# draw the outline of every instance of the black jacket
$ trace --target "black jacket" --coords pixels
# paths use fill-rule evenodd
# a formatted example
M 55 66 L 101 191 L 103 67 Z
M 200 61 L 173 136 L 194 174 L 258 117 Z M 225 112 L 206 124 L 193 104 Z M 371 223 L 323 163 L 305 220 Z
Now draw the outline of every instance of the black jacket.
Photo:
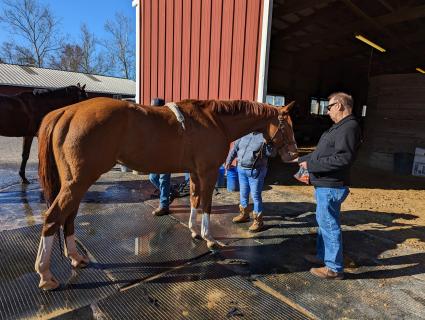
M 314 152 L 299 158 L 299 162 L 307 161 L 307 167 L 310 174 L 310 181 L 312 185 L 320 187 L 331 187 L 348 186 L 350 182 L 350 168 L 356 156 L 361 139 L 361 131 L 358 123 L 353 115 L 349 115 L 334 125 L 322 135 Z

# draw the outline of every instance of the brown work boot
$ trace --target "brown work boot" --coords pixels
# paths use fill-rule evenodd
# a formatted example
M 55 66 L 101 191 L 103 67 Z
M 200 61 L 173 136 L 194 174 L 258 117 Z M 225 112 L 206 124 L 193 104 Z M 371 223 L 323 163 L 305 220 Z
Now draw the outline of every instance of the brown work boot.
M 254 211 L 253 216 L 254 214 L 254 220 L 253 224 L 249 227 L 249 231 L 252 232 L 257 232 L 262 231 L 264 226 L 263 221 L 263 215 L 260 213 L 255 213 Z
M 326 267 L 315 268 L 311 268 L 309 272 L 316 276 L 323 279 L 336 280 L 340 280 L 344 279 L 344 273 L 342 272 L 335 272 L 325 266 Z
M 324 265 L 324 261 L 316 256 L 316 255 L 309 254 L 305 254 L 304 257 L 305 260 L 313 264 L 322 265 Z
M 236 216 L 232 219 L 233 223 L 242 223 L 250 221 L 250 217 L 248 208 L 245 208 L 240 205 L 239 206 L 240 214 Z
M 153 215 L 158 216 L 168 215 L 170 212 L 168 208 L 159 207 L 152 211 L 152 213 Z

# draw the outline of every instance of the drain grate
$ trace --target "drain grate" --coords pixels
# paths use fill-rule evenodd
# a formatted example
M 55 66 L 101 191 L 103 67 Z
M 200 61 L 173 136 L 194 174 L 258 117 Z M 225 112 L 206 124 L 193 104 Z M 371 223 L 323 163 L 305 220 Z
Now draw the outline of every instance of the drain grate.
M 35 226 L 0 232 L 0 251 L 1 255 L 0 266 L 0 319 L 11 319 L 37 317 L 47 318 L 53 315 L 86 305 L 95 300 L 108 296 L 117 290 L 117 286 L 111 285 L 106 275 L 103 271 L 93 268 L 87 268 L 73 272 L 67 259 L 62 259 L 59 254 L 59 246 L 55 243 L 52 259 L 53 266 L 52 271 L 57 277 L 61 283 L 68 283 L 65 287 L 52 292 L 45 292 L 38 289 L 38 276 L 34 271 L 34 264 L 41 232 L 41 226 Z
M 111 296 L 99 302 L 98 307 L 102 315 L 108 319 L 222 319 L 231 318 L 254 319 L 306 319 L 306 317 L 288 305 L 258 289 L 248 281 L 233 273 L 229 270 L 214 262 L 203 262 L 189 265 L 167 274 L 151 282 L 147 282 Z
M 152 216 L 150 207 L 143 204 L 118 204 L 100 214 L 86 214 L 77 218 L 77 236 L 80 241 L 97 261 L 100 268 L 107 270 L 109 274 L 119 286 L 125 286 L 136 281 L 152 276 L 205 254 L 208 250 L 204 242 L 195 242 L 191 239 L 189 230 L 168 216 L 158 217 Z

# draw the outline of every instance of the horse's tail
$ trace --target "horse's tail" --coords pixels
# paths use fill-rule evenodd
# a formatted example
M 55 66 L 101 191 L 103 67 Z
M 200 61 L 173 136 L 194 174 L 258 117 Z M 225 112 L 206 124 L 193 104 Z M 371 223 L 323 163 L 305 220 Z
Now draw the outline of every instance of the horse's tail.
M 44 118 L 40 127 L 38 136 L 39 152 L 39 178 L 41 186 L 42 187 L 46 203 L 50 207 L 60 190 L 61 185 L 57 167 L 53 151 L 52 134 L 56 124 L 62 115 L 64 111 L 61 110 L 48 115 Z

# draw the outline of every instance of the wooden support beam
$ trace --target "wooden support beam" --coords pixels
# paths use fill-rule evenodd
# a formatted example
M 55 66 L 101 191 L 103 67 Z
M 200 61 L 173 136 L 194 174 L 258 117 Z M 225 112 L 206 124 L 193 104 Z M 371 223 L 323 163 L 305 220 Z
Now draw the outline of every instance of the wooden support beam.
M 349 24 L 343 28 L 339 28 L 334 30 L 329 30 L 311 34 L 304 36 L 297 36 L 281 41 L 281 46 L 285 47 L 289 45 L 297 45 L 297 43 L 310 43 L 314 41 L 328 42 L 332 42 L 348 35 L 352 35 L 356 32 L 361 32 L 368 29 L 369 25 L 360 20 L 353 23 Z M 390 25 L 423 17 L 425 17 L 425 5 L 421 6 L 413 7 L 408 8 L 404 7 L 394 12 L 374 18 L 375 23 L 379 25 L 379 30 L 383 27 Z M 283 29 L 282 32 L 284 34 Z

